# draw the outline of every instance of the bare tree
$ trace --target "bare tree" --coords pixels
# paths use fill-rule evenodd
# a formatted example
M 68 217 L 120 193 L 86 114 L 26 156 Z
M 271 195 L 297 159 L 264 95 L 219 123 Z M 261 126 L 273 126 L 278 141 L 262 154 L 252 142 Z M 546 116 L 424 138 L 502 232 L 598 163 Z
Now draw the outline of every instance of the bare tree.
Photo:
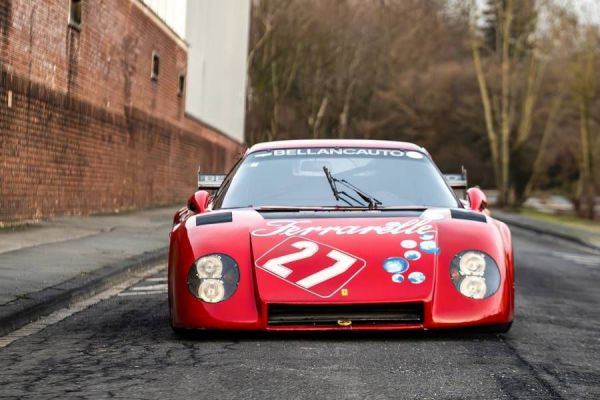
M 246 133 L 249 144 L 265 140 L 296 138 L 362 138 L 412 141 L 428 147 L 442 168 L 456 169 L 463 163 L 469 166 L 473 183 L 500 188 L 502 205 L 517 205 L 537 190 L 553 190 L 575 194 L 575 199 L 593 197 L 597 190 L 597 160 L 600 144 L 597 137 L 599 99 L 588 92 L 596 83 L 592 67 L 600 57 L 590 58 L 586 55 L 594 46 L 583 49 L 563 25 L 574 24 L 567 18 L 562 18 L 555 0 L 487 0 L 488 7 L 483 21 L 477 14 L 474 0 L 443 0 L 392 0 L 380 1 L 348 0 L 253 0 L 248 75 Z
M 579 46 L 573 59 L 573 96 L 576 102 L 579 113 L 579 129 L 580 135 L 579 142 L 579 178 L 576 193 L 576 202 L 580 215 L 590 219 L 594 219 L 596 186 L 594 174 L 596 161 L 595 146 L 595 136 L 592 132 L 592 107 L 598 99 L 598 91 L 597 72 L 600 67 L 599 60 L 600 33 L 594 25 L 583 28 Z
M 546 65 L 545 59 L 541 54 L 539 43 L 541 34 L 534 29 L 537 19 L 536 13 L 532 11 L 530 15 L 524 17 L 521 7 L 523 0 L 496 0 L 492 2 L 495 9 L 497 34 L 495 43 L 498 48 L 493 49 L 485 48 L 485 39 L 478 25 L 479 15 L 476 3 L 471 3 L 473 14 L 471 22 L 471 45 L 473 62 L 476 76 L 479 85 L 487 135 L 497 185 L 500 191 L 500 205 L 515 205 L 522 197 L 515 192 L 515 185 L 512 179 L 513 175 L 512 160 L 515 154 L 520 152 L 530 139 Z M 489 80 L 497 74 L 500 74 L 498 94 L 490 89 Z M 520 10 L 520 24 L 523 29 L 516 30 L 513 25 L 516 15 L 516 10 Z M 482 58 L 482 50 L 491 55 L 485 58 L 486 64 Z

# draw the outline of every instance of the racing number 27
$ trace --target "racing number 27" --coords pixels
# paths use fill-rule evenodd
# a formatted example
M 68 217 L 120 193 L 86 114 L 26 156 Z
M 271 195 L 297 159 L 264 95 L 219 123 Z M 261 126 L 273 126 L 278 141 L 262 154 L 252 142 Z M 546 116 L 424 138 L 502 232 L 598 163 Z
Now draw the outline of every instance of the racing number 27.
M 331 250 L 326 256 L 336 262 L 334 264 L 302 279 L 295 283 L 307 289 L 333 278 L 347 271 L 357 260 L 357 259 L 337 250 Z M 286 264 L 304 259 L 309 258 L 317 253 L 319 248 L 318 244 L 310 241 L 299 241 L 290 245 L 300 250 L 297 252 L 274 258 L 264 264 L 263 268 L 283 278 L 285 278 L 293 272 Z

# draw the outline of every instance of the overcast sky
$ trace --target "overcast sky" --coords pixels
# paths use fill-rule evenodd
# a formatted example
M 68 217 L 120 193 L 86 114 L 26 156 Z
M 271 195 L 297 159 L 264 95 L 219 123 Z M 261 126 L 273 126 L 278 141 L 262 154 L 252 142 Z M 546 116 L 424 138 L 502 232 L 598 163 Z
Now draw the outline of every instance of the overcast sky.
M 555 2 L 564 6 L 571 8 L 576 11 L 583 21 L 596 23 L 600 25 L 600 0 L 555 0 Z M 477 0 L 480 5 L 485 3 L 487 0 Z
M 583 20 L 589 22 L 600 23 L 600 0 L 561 0 L 560 3 L 565 3 L 576 10 Z

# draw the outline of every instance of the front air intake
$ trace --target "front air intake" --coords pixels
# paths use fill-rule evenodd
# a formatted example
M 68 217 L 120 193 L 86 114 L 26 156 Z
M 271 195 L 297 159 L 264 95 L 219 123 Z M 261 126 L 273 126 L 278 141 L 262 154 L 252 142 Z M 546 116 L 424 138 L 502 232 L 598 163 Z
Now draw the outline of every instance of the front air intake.
M 423 324 L 423 303 L 402 303 L 400 304 L 357 304 L 317 305 L 306 305 L 272 304 L 268 305 L 268 324 L 274 326 L 325 326 L 368 325 L 406 325 Z

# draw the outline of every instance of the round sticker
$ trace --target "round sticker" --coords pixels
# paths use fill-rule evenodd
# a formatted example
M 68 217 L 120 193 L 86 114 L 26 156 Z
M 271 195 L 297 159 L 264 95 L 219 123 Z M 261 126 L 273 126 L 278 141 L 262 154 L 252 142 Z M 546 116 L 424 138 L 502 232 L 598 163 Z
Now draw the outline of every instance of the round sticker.
M 390 273 L 402 273 L 409 269 L 409 264 L 407 260 L 403 258 L 399 257 L 392 257 L 384 260 L 383 266 L 386 271 Z
M 425 241 L 421 242 L 419 246 L 422 251 L 430 254 L 437 253 L 439 250 L 435 241 L 429 240 L 431 241 Z
M 415 261 L 420 259 L 421 258 L 421 254 L 419 251 L 413 250 L 409 250 L 404 253 L 404 257 L 409 260 L 411 261 Z
M 435 237 L 434 236 L 433 234 L 421 234 L 420 237 L 421 240 L 426 240 L 424 241 L 431 240 Z
M 404 281 L 404 277 L 401 273 L 397 273 L 392 275 L 392 281 L 396 283 L 402 283 Z
M 424 156 L 420 153 L 415 151 L 409 151 L 405 154 L 410 158 L 417 159 L 422 159 L 423 157 Z
M 408 278 L 411 283 L 415 284 L 419 284 L 425 281 L 425 275 L 421 272 L 413 272 L 409 274 Z
M 412 249 L 416 247 L 417 246 L 417 242 L 413 240 L 404 240 L 401 242 L 401 246 L 404 248 L 408 249 Z

